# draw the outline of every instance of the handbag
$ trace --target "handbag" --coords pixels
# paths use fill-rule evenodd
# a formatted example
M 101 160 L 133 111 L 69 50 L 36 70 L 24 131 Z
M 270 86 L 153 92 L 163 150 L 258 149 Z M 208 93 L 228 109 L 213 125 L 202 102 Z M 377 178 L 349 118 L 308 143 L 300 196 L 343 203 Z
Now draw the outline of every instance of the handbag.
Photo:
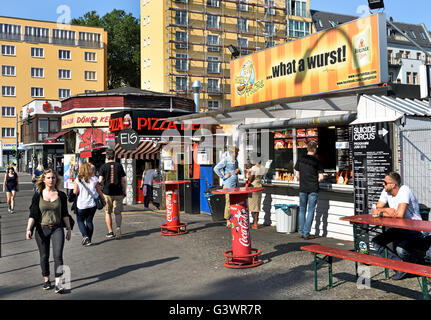
M 88 188 L 82 181 L 80 181 L 81 183 L 87 191 L 91 197 L 92 197 L 96 204 L 97 209 L 101 210 L 102 209 L 104 208 L 105 204 L 104 200 L 100 197 L 100 196 L 96 198 L 93 194 Z

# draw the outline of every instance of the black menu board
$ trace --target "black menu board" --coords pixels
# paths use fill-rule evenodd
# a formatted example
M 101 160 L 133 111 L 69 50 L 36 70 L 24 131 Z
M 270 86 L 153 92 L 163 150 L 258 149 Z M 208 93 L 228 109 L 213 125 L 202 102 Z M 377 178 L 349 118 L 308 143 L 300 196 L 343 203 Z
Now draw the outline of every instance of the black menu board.
M 371 213 L 372 206 L 377 203 L 383 188 L 382 183 L 386 174 L 393 170 L 392 159 L 392 127 L 390 122 L 383 122 L 381 123 L 374 123 L 354 125 L 352 129 L 352 147 L 353 165 L 354 187 L 354 203 L 355 215 Z
M 355 215 L 371 213 L 372 206 L 377 203 L 383 188 L 383 182 L 385 175 L 393 170 L 392 159 L 393 142 L 392 139 L 392 128 L 391 123 L 387 122 L 381 123 L 373 123 L 353 125 L 352 130 L 352 141 L 351 145 L 352 149 L 354 186 L 354 209 Z M 356 248 L 359 252 L 368 253 L 369 249 L 369 233 L 363 230 L 359 227 L 356 231 Z

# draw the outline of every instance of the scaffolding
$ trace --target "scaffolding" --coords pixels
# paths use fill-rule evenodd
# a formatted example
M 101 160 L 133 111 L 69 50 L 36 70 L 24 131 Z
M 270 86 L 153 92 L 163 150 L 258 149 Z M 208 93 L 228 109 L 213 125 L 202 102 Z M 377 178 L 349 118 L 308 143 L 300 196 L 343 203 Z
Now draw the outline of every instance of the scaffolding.
M 230 99 L 230 74 L 229 67 L 231 59 L 231 54 L 227 49 L 230 44 L 239 49 L 241 55 L 255 52 L 276 44 L 286 41 L 290 38 L 286 35 L 286 18 L 287 10 L 285 0 L 165 0 L 166 51 L 166 71 L 168 92 L 192 97 L 191 83 L 193 78 L 202 82 L 201 101 L 206 103 L 200 107 L 201 111 L 208 111 L 208 100 L 221 100 L 220 107 L 228 106 Z M 186 86 L 177 88 L 176 81 L 177 77 L 186 78 Z M 217 63 L 214 58 L 218 56 L 218 71 L 208 67 L 210 63 Z M 238 45 L 238 38 L 247 39 L 248 46 Z M 246 21 L 247 29 L 243 29 L 238 22 L 240 18 Z M 209 43 L 208 36 L 219 39 L 217 43 Z M 208 86 L 209 81 L 218 80 L 218 86 Z M 186 61 L 186 68 L 177 68 L 177 65 L 185 66 L 177 61 Z M 209 25 L 208 17 L 217 22 L 215 26 Z M 186 38 L 178 38 L 179 32 Z M 181 57 L 176 56 L 183 53 Z

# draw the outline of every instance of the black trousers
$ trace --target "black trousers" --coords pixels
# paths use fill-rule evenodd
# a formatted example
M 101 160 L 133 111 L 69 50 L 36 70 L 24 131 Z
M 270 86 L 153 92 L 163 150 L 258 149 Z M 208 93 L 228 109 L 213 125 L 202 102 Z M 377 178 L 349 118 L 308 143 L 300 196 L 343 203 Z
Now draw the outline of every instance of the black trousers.
M 35 239 L 39 250 L 40 258 L 40 263 L 42 271 L 42 276 L 47 277 L 50 275 L 49 263 L 50 251 L 50 245 L 52 242 L 54 260 L 55 276 L 56 278 L 61 277 L 63 273 L 60 267 L 63 266 L 63 251 L 65 239 L 64 230 L 62 227 L 58 226 L 49 227 L 47 226 L 37 226 L 35 232 Z
M 146 184 L 147 191 L 146 192 L 146 196 L 144 196 L 144 207 L 148 207 L 149 206 L 149 202 L 152 201 L 153 195 L 153 189 L 152 185 L 148 185 Z

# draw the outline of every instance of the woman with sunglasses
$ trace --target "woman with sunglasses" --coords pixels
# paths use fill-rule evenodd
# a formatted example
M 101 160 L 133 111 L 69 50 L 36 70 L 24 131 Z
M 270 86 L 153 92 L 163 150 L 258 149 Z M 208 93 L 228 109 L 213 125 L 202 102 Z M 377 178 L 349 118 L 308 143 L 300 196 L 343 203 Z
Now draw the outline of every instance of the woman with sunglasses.
M 15 214 L 15 198 L 16 194 L 19 190 L 18 181 L 18 176 L 13 167 L 9 167 L 7 172 L 5 175 L 3 186 L 3 192 L 7 191 L 6 192 L 8 208 L 8 212 L 11 214 Z
M 50 273 L 49 265 L 50 245 L 52 244 L 54 258 L 55 278 L 55 293 L 63 293 L 64 289 L 60 283 L 62 274 L 64 239 L 65 237 L 63 227 L 67 228 L 66 240 L 71 240 L 71 228 L 67 204 L 67 197 L 65 193 L 58 190 L 59 180 L 56 172 L 50 169 L 44 171 L 36 183 L 37 192 L 33 195 L 27 227 L 26 236 L 27 241 L 31 239 L 34 229 L 36 230 L 35 237 L 40 256 L 40 263 L 44 280 L 43 289 L 46 290 L 51 289 L 51 284 L 49 279 Z

